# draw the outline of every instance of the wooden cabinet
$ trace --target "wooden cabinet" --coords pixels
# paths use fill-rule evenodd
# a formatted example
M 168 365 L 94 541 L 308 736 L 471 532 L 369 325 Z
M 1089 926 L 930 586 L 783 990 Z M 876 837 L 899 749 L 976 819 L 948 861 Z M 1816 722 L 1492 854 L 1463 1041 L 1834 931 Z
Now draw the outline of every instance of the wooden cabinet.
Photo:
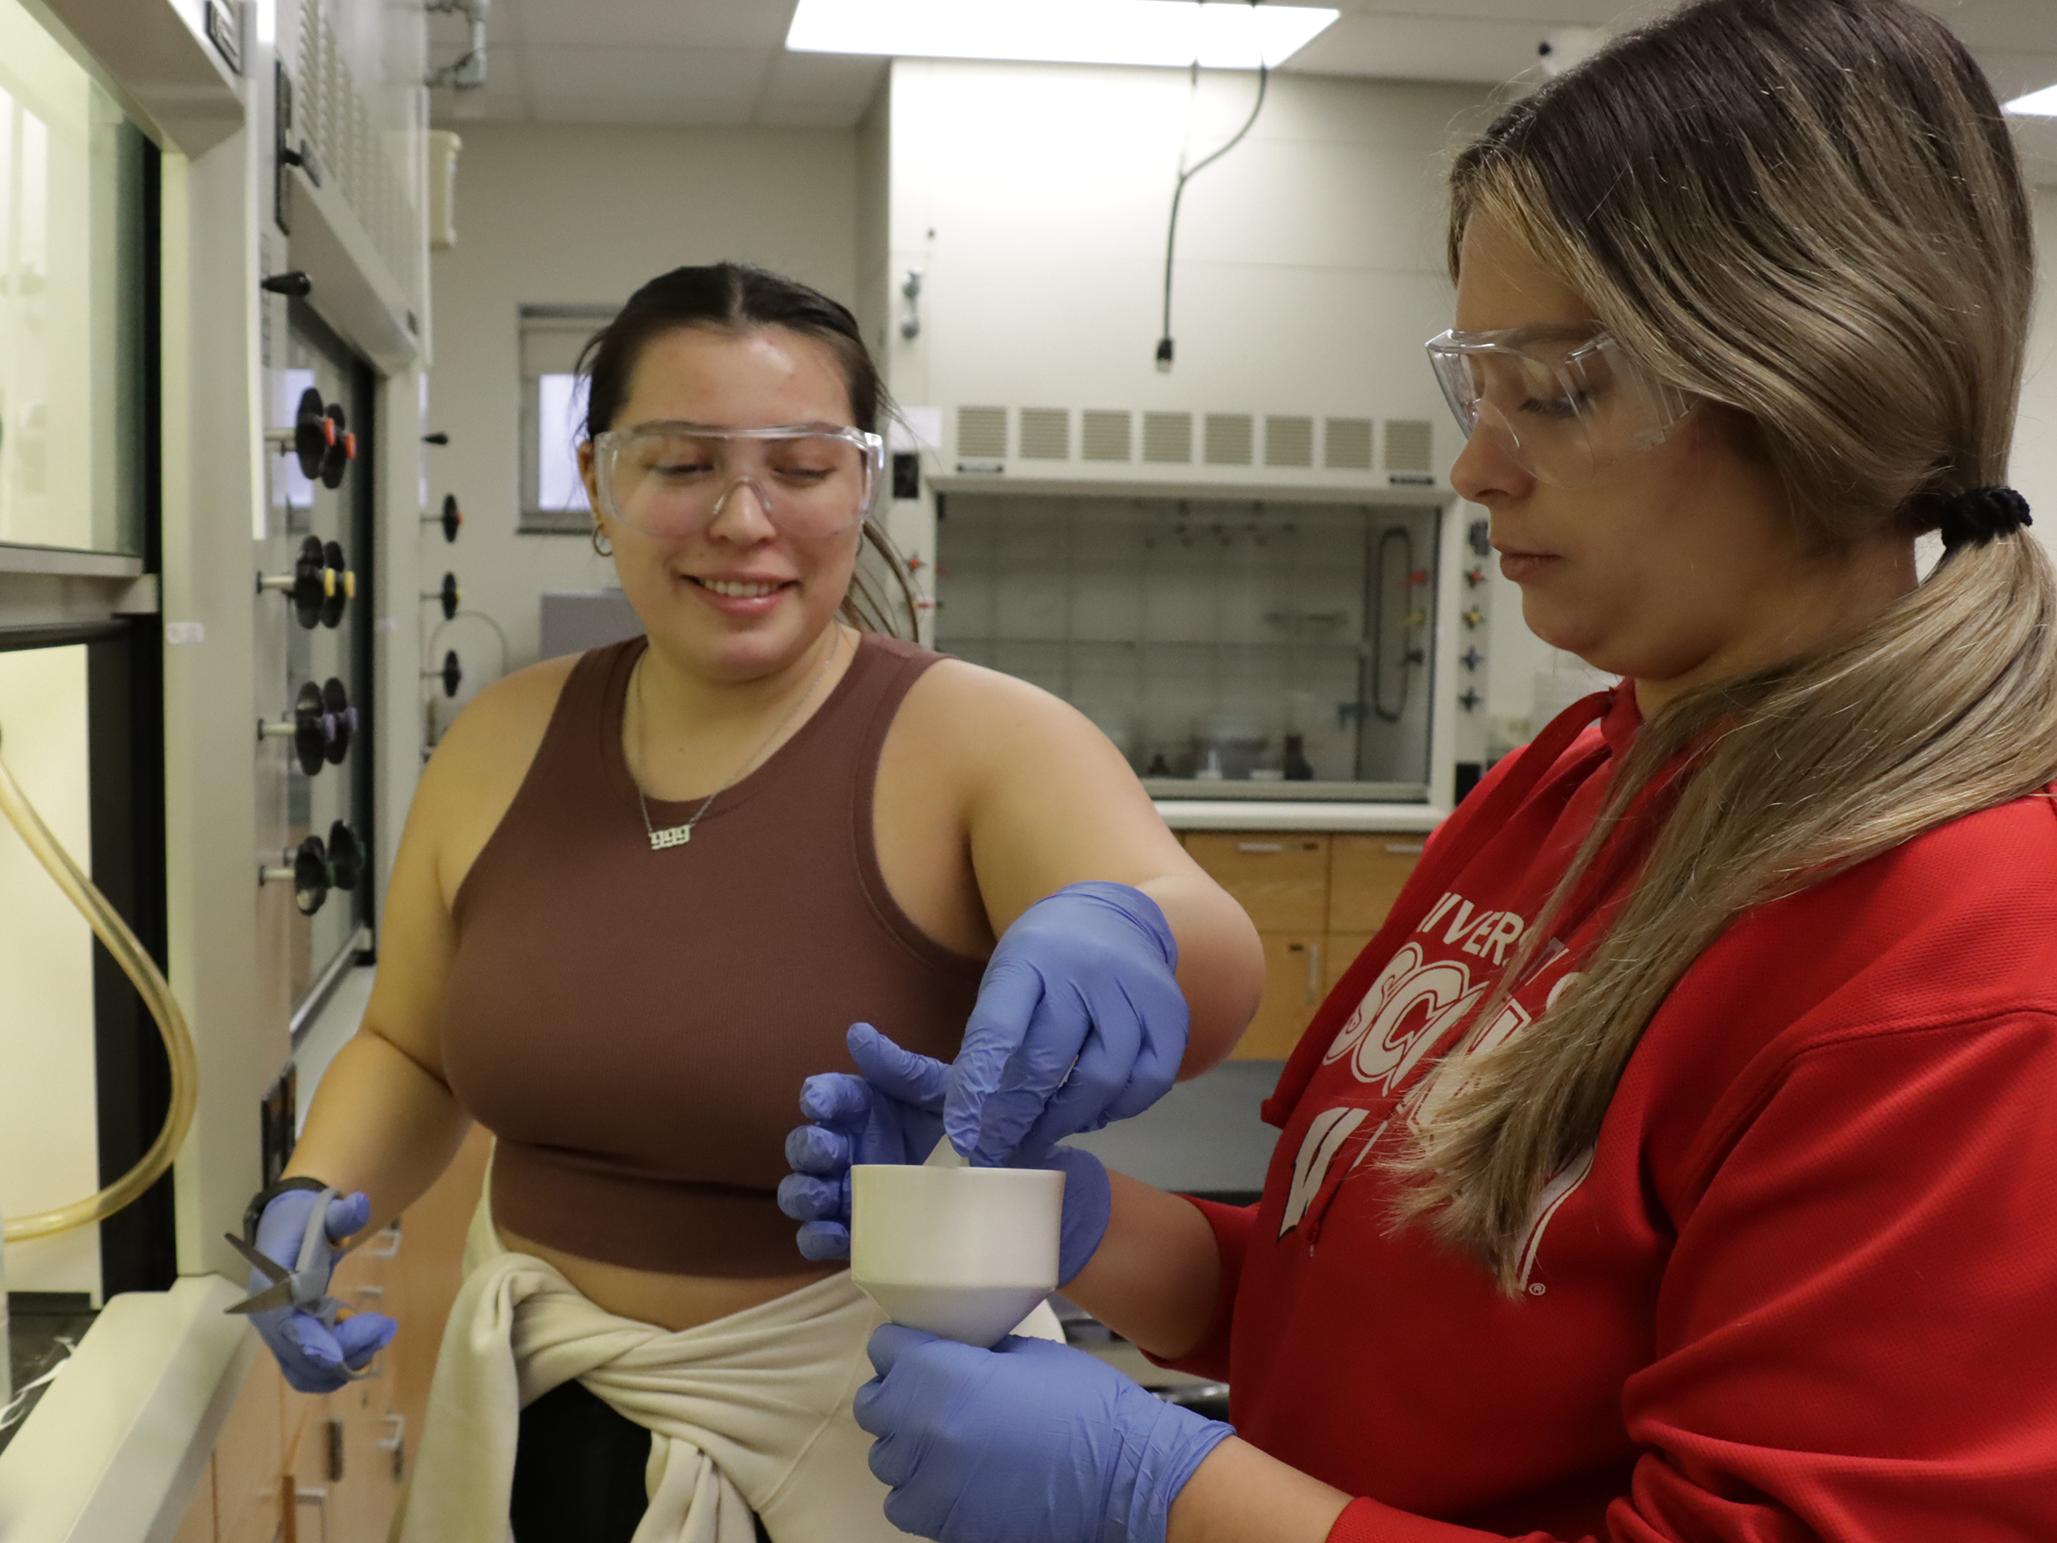
M 283 1511 L 283 1543 L 348 1543 L 349 1534 L 339 1523 L 350 1498 L 342 1486 L 345 1475 L 344 1421 L 330 1405 L 331 1397 L 309 1398 L 307 1418 L 301 1423 L 286 1474 L 286 1501 Z
M 1233 1053 L 1237 1059 L 1282 1059 L 1289 1055 L 1326 991 L 1323 936 L 1318 933 L 1262 933 L 1266 967 L 1265 993 L 1259 1011 Z
M 1379 929 L 1423 852 L 1424 838 L 1418 835 L 1352 833 L 1333 837 L 1326 926 L 1331 932 L 1361 934 L 1367 939 Z
M 203 1469 L 178 1530 L 172 1543 L 217 1543 L 213 1461 L 211 1456 L 207 1466 Z
M 216 1537 L 223 1543 L 271 1543 L 281 1527 L 280 1505 L 285 1456 L 282 1417 L 284 1402 L 290 1396 L 272 1356 L 261 1347 L 227 1416 L 212 1459 Z
M 1260 932 L 1322 931 L 1326 925 L 1330 836 L 1298 833 L 1208 833 L 1192 833 L 1185 842 L 1190 855 L 1242 906 Z
M 1257 1015 L 1232 1054 L 1237 1059 L 1276 1059 L 1288 1056 L 1319 1005 L 1381 925 L 1421 854 L 1424 838 L 1420 834 L 1264 832 L 1187 832 L 1182 842 L 1196 862 L 1244 908 L 1257 928 L 1265 949 L 1267 989 Z
M 375 1363 L 378 1373 L 326 1396 L 308 1396 L 289 1389 L 268 1350 L 255 1356 L 190 1505 L 176 1543 L 383 1543 L 398 1512 L 424 1417 L 434 1362 L 461 1277 L 463 1238 L 482 1186 L 491 1137 L 476 1128 L 447 1171 L 395 1226 L 357 1248 L 338 1265 L 330 1291 L 356 1310 L 385 1312 L 397 1318 L 400 1332 Z

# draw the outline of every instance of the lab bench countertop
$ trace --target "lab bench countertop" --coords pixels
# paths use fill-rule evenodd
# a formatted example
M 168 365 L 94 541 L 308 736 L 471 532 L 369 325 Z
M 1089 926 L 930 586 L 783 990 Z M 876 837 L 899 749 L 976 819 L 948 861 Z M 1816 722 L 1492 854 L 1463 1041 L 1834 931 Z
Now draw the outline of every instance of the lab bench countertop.
M 1154 804 L 1167 825 L 1175 831 L 1251 831 L 1425 833 L 1434 829 L 1449 814 L 1447 809 L 1424 803 L 1160 798 Z

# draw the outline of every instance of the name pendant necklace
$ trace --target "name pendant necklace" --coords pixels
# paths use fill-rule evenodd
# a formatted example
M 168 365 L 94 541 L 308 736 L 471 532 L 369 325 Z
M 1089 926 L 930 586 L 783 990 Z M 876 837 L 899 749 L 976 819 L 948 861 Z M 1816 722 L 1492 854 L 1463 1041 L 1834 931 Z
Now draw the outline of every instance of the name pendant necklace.
M 841 635 L 839 631 L 832 635 L 830 646 L 803 694 L 734 773 L 701 803 L 688 820 L 681 824 L 659 828 L 653 825 L 641 781 L 632 775 L 650 848 L 655 852 L 685 845 L 690 841 L 692 831 L 719 796 L 738 781 L 757 761 L 814 696 L 831 663 L 840 652 Z M 639 757 L 647 767 L 647 709 L 642 688 L 641 660 L 636 667 L 635 687 L 639 721 L 637 738 Z

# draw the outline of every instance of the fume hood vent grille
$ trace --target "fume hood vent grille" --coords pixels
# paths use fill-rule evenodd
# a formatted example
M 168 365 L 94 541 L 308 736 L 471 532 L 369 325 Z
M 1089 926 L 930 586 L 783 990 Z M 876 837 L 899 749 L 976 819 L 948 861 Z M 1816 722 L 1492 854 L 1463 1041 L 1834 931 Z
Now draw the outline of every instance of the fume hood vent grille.
M 1082 413 L 1082 459 L 1091 462 L 1128 462 L 1131 458 L 1131 416 L 1127 411 L 1086 409 Z
M 1265 461 L 1270 466 L 1307 468 L 1313 465 L 1313 419 L 1305 416 L 1274 416 L 1266 418 Z
M 1207 464 L 1221 466 L 1247 466 L 1252 464 L 1254 456 L 1254 420 L 1248 414 L 1207 414 L 1205 421 L 1205 460 Z
M 1374 433 L 1372 420 L 1356 418 L 1328 418 L 1325 424 L 1325 466 L 1329 469 L 1367 471 L 1372 470 Z
M 1005 460 L 1007 454 L 1007 416 L 1005 408 L 966 406 L 959 409 L 957 427 L 957 453 L 960 458 Z
M 1189 464 L 1192 459 L 1192 420 L 1189 414 L 1165 412 L 1146 412 L 1144 416 L 1143 437 L 1143 459 L 1147 462 L 1161 464 Z
M 1020 455 L 1025 459 L 1064 461 L 1070 459 L 1069 414 L 1067 409 L 1023 408 L 1019 415 Z
M 1428 421 L 1389 421 L 1385 425 L 1386 464 L 1388 472 L 1429 473 L 1432 469 L 1432 428 Z

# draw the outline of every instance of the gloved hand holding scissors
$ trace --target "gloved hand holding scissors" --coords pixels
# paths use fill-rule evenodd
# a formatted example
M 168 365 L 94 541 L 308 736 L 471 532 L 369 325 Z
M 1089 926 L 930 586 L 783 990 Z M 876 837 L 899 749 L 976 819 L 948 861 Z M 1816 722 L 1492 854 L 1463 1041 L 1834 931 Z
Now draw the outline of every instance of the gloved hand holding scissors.
M 250 1297 L 228 1310 L 248 1315 L 294 1390 L 307 1393 L 331 1393 L 362 1374 L 373 1356 L 392 1339 L 397 1326 L 391 1317 L 370 1312 L 344 1315 L 342 1302 L 326 1294 L 336 1263 L 356 1243 L 343 1243 L 369 1225 L 370 1199 L 362 1192 L 343 1196 L 313 1180 L 298 1180 L 270 1195 L 255 1218 L 246 1218 L 246 1238 L 227 1238 L 251 1264 Z
M 1185 1056 L 1189 1024 L 1188 1006 L 1176 979 L 1177 943 L 1162 909 L 1143 891 L 1124 884 L 1097 881 L 1072 884 L 1030 906 L 1001 936 L 985 972 L 959 1055 L 950 1067 L 942 1121 L 956 1151 L 993 1167 L 1142 1112 L 1170 1090 Z

